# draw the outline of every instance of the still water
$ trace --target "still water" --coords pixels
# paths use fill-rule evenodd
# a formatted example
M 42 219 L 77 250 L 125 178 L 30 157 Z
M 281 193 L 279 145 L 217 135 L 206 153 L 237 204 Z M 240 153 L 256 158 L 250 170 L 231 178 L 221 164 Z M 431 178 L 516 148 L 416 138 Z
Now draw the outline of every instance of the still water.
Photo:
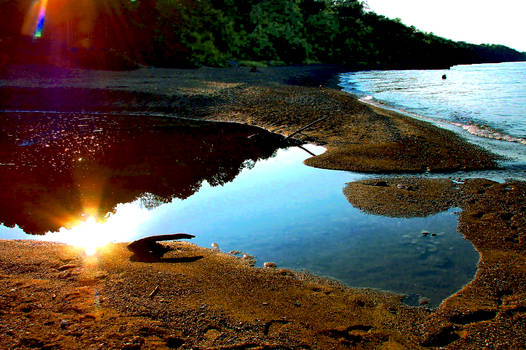
M 63 115 L 20 113 L 2 113 L 0 160 L 0 239 L 38 239 L 59 241 L 91 248 L 107 242 L 129 241 L 152 235 L 183 232 L 195 235 L 194 243 L 208 248 L 215 241 L 222 251 L 236 250 L 256 256 L 258 266 L 269 260 L 280 266 L 335 278 L 351 286 L 375 288 L 408 294 L 413 302 L 421 296 L 429 298 L 434 306 L 473 279 L 479 257 L 473 246 L 456 231 L 458 209 L 454 208 L 423 218 L 398 218 L 367 214 L 352 206 L 342 192 L 346 183 L 364 179 L 364 174 L 316 169 L 304 165 L 302 161 L 311 156 L 300 147 L 278 148 L 271 135 L 259 129 L 236 125 L 202 123 L 162 118 L 73 114 Z M 325 152 L 322 147 L 305 145 L 314 154 Z M 422 235 L 423 230 L 434 234 Z
M 346 91 L 356 94 L 364 101 L 393 108 L 417 117 L 436 122 L 443 127 L 451 128 L 472 141 L 496 153 L 507 157 L 509 161 L 506 165 L 526 169 L 526 62 L 515 62 L 511 63 L 466 65 L 455 66 L 448 70 L 403 70 L 354 72 L 342 74 L 340 78 L 340 86 Z

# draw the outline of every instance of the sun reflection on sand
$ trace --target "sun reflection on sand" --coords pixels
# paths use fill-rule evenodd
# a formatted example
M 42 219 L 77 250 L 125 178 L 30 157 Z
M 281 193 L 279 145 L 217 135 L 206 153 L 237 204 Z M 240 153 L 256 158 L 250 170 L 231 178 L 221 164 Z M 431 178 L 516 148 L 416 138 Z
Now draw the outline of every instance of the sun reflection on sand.
M 59 231 L 46 234 L 45 239 L 51 241 L 55 241 L 64 243 L 84 249 L 86 255 L 93 255 L 101 248 L 110 243 L 130 241 L 135 239 L 139 226 L 149 218 L 150 214 L 148 210 L 134 205 L 127 204 L 123 204 L 118 206 L 115 214 L 108 215 L 103 220 L 99 219 L 94 216 L 86 215 L 86 218 L 70 224 L 68 228 L 62 227 Z

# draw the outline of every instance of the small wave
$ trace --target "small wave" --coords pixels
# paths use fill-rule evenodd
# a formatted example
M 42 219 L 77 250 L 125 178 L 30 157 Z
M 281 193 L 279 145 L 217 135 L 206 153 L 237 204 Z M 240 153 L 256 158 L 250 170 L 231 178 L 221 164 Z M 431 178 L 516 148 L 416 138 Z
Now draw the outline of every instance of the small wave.
M 374 99 L 374 97 L 370 95 L 363 96 L 359 100 L 367 104 L 401 113 L 410 117 L 433 123 L 439 123 L 443 125 L 451 125 L 461 129 L 472 135 L 483 138 L 516 143 L 526 145 L 526 138 L 516 137 L 499 132 L 487 126 L 468 123 L 455 122 L 447 119 L 432 117 L 427 117 L 422 115 L 407 111 L 403 109 L 388 105 L 382 101 Z
M 509 135 L 503 134 L 490 128 L 486 126 L 481 126 L 473 124 L 466 124 L 454 122 L 449 122 L 453 125 L 461 128 L 467 132 L 475 136 L 481 137 L 503 141 L 510 142 L 518 143 L 526 145 L 526 139 L 522 138 L 514 137 Z M 447 122 L 446 120 L 442 122 Z

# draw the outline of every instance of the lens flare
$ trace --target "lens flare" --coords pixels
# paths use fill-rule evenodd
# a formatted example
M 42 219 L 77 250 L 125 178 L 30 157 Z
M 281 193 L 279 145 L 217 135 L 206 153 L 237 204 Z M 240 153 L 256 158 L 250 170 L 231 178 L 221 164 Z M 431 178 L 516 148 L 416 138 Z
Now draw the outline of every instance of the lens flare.
M 102 220 L 95 217 L 92 210 L 87 210 L 83 220 L 74 220 L 68 224 L 68 228 L 63 227 L 59 231 L 46 234 L 44 240 L 67 243 L 66 244 L 83 249 L 87 255 L 92 255 L 96 253 L 98 249 L 102 248 L 110 243 L 121 242 L 129 242 L 137 238 L 139 228 L 143 223 L 149 220 L 151 214 L 147 209 L 140 207 L 135 203 L 129 203 L 125 204 L 119 204 L 116 208 L 115 214 L 109 214 Z
M 43 29 L 44 25 L 47 6 L 48 0 L 41 0 L 40 7 L 37 19 L 37 22 L 35 30 L 33 37 L 36 39 L 37 38 L 41 38 L 42 36 Z

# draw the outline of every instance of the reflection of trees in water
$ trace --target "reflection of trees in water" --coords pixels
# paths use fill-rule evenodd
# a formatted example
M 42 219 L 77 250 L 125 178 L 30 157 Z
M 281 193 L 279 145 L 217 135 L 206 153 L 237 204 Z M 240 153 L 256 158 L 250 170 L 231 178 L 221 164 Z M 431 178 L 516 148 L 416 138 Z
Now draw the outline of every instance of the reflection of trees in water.
M 276 150 L 276 136 L 255 128 L 241 125 L 194 122 L 163 118 L 128 116 L 111 116 L 72 114 L 64 115 L 3 113 L 0 123 L 0 164 L 0 199 L 3 204 L 0 208 L 0 221 L 9 226 L 18 225 L 29 233 L 44 233 L 67 225 L 85 213 L 101 217 L 115 208 L 116 204 L 130 202 L 146 194 L 143 203 L 147 208 L 168 202 L 175 198 L 185 199 L 198 191 L 204 180 L 213 186 L 222 185 L 233 180 L 243 168 L 252 167 L 258 159 L 270 158 Z M 262 137 L 250 137 L 255 134 Z

